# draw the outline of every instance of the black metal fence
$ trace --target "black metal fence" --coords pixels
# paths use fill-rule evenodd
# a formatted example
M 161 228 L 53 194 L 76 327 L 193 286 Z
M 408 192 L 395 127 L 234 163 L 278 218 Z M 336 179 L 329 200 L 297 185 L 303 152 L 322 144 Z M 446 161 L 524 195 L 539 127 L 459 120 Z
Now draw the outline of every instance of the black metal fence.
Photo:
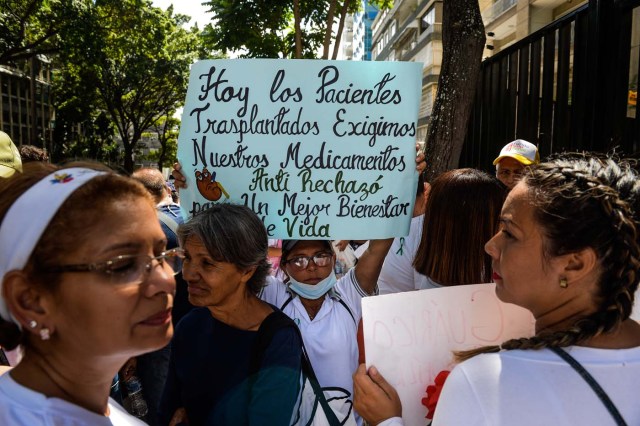
M 640 19 L 633 20 L 633 14 L 639 15 L 640 0 L 590 0 L 589 3 L 507 48 L 483 62 L 481 75 L 475 96 L 474 107 L 460 161 L 460 167 L 476 167 L 488 170 L 503 145 L 514 139 L 525 139 L 537 145 L 543 158 L 552 152 L 586 150 L 607 152 L 614 148 L 628 155 L 638 155 L 640 151 L 640 115 L 636 103 L 640 56 L 640 49 L 631 50 L 632 24 L 639 27 Z

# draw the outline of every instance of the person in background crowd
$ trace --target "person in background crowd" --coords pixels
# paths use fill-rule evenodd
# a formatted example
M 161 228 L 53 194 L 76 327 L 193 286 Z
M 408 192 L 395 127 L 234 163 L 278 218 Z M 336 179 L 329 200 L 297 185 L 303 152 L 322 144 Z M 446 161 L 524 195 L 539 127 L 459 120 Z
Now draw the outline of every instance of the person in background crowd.
M 4 132 L 0 131 L 0 178 L 7 178 L 11 176 L 16 172 L 22 172 L 22 162 L 19 151 L 14 144 L 9 135 Z
M 158 169 L 150 168 L 143 168 L 135 171 L 131 176 L 143 185 L 152 196 L 156 205 L 157 217 L 167 240 L 167 250 L 179 247 L 177 232 L 178 228 L 183 222 L 179 206 L 173 202 L 169 186 L 165 182 L 164 176 Z M 144 397 L 149 407 L 149 411 L 146 420 L 151 426 L 159 425 L 158 413 L 160 401 L 165 384 L 169 365 L 170 351 L 170 344 L 161 349 L 138 357 L 137 364 L 137 374 L 141 383 Z M 172 315 L 172 321 L 175 326 L 182 317 L 193 308 L 188 299 L 187 285 L 180 272 L 176 276 L 176 290 Z
M 423 215 L 418 217 L 420 226 L 417 239 L 407 237 L 404 246 L 397 249 L 395 255 L 391 250 L 385 259 L 378 286 L 383 276 L 393 284 L 393 290 L 403 291 L 438 288 L 444 286 L 474 284 L 491 282 L 491 259 L 483 250 L 484 243 L 497 231 L 499 223 L 499 212 L 506 195 L 505 189 L 496 178 L 476 169 L 465 168 L 444 172 L 434 180 L 429 190 L 428 200 Z M 361 323 L 358 332 L 359 361 L 364 362 L 366 358 Z M 406 257 L 396 254 L 401 250 L 407 250 Z M 412 222 L 412 233 L 416 222 L 415 217 Z
M 161 404 L 161 424 L 185 422 L 191 425 L 288 425 L 292 417 L 299 390 L 301 367 L 302 343 L 298 329 L 293 322 L 275 307 L 264 302 L 256 296 L 261 290 L 269 273 L 270 265 L 267 261 L 267 232 L 260 218 L 249 207 L 219 202 L 180 227 L 178 233 L 185 255 L 183 274 L 188 286 L 190 302 L 197 307 L 184 316 L 178 325 L 172 344 L 170 368 Z M 275 331 L 259 357 L 256 348 L 262 342 L 263 328 L 277 320 L 290 325 Z M 253 363 L 254 355 L 258 361 Z
M 35 161 L 48 162 L 49 160 L 49 156 L 46 150 L 32 145 L 21 145 L 19 149 L 20 155 L 23 163 Z
M 509 143 L 503 147 L 499 155 L 492 164 L 496 166 L 496 176 L 510 191 L 515 186 L 522 176 L 526 167 L 532 165 L 539 164 L 540 160 L 538 149 L 535 145 L 527 141 L 521 139 L 517 139 Z
M 416 196 L 409 234 L 405 237 L 395 237 L 388 254 L 385 258 L 378 281 L 379 292 L 381 295 L 399 292 L 409 291 L 417 289 L 414 278 L 414 273 L 413 264 L 416 252 L 421 240 L 424 216 L 427 200 L 429 188 L 430 186 L 424 182 L 424 174 L 419 174 Z
M 284 276 L 281 269 L 280 268 L 280 260 L 282 253 L 282 240 L 278 239 L 268 239 L 268 260 L 271 265 L 271 269 L 270 274 L 276 276 L 280 278 Z
M 330 240 L 283 240 L 280 265 L 286 277 L 284 281 L 272 277 L 261 293 L 261 298 L 277 307 L 294 320 L 300 328 L 307 352 L 320 386 L 333 389 L 332 397 L 344 401 L 336 414 L 340 421 L 352 416 L 352 388 L 351 375 L 357 366 L 358 352 L 356 337 L 357 325 L 361 317 L 361 298 L 375 293 L 377 280 L 383 261 L 393 240 L 371 240 L 368 248 L 355 266 L 343 278 L 337 279 L 335 272 L 335 254 Z
M 500 209 L 506 196 L 506 191 L 495 177 L 475 169 L 465 168 L 444 172 L 432 182 L 423 222 L 422 235 L 413 264 L 415 269 L 414 284 L 417 289 L 437 288 L 443 286 L 486 283 L 491 281 L 491 258 L 483 252 L 484 243 L 498 230 Z
M 181 255 L 180 249 L 165 251 L 166 239 L 155 217 L 155 206 L 146 190 L 135 180 L 106 171 L 72 165 L 62 168 L 35 161 L 25 165 L 23 171 L 0 181 L 0 344 L 11 349 L 22 343 L 24 350 L 24 357 L 11 371 L 0 376 L 0 424 L 33 426 L 57 424 L 72 425 L 132 425 L 141 423 L 108 397 L 113 377 L 127 359 L 165 346 L 172 336 L 171 311 L 175 286 L 174 274 Z
M 167 237 L 170 248 L 177 247 L 179 243 L 177 235 L 177 229 L 184 221 L 181 214 L 180 206 L 173 201 L 170 188 L 161 172 L 157 169 L 151 168 L 141 168 L 133 172 L 132 177 L 144 185 L 156 202 L 156 207 L 159 221 Z
M 636 395 L 640 378 L 640 324 L 630 318 L 640 275 L 640 177 L 630 163 L 593 155 L 563 155 L 529 170 L 508 196 L 502 209 L 500 230 L 485 246 L 491 258 L 497 297 L 507 303 L 513 303 L 531 311 L 535 319 L 535 335 L 507 341 L 499 346 L 484 347 L 456 354 L 462 363 L 456 366 L 446 381 L 434 417 L 433 425 L 576 425 L 597 424 L 640 425 L 640 406 Z M 362 364 L 355 375 L 355 406 L 371 424 L 401 425 L 401 407 L 395 391 L 373 367 L 367 372 Z

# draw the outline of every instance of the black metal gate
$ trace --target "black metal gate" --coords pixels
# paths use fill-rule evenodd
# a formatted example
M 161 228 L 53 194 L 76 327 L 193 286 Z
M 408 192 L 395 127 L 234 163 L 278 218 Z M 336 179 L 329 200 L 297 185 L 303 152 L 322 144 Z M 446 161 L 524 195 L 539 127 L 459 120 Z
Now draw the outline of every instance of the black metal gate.
M 537 145 L 543 158 L 552 152 L 592 150 L 605 152 L 615 148 L 627 155 L 640 155 L 640 113 L 637 108 L 638 75 L 640 71 L 640 48 L 631 51 L 632 31 L 640 31 L 640 0 L 590 0 L 588 4 L 567 15 L 484 61 L 475 97 L 475 103 L 460 161 L 460 167 L 476 167 L 487 170 L 493 167 L 491 163 L 503 145 L 514 139 L 525 139 Z

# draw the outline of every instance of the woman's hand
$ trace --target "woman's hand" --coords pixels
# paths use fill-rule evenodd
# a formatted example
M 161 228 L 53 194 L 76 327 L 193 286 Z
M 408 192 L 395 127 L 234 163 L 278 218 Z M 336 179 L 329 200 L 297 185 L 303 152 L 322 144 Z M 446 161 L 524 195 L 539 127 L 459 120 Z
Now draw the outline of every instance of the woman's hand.
M 376 425 L 381 422 L 392 417 L 401 417 L 402 413 L 401 403 L 397 393 L 393 387 L 380 374 L 375 367 L 371 367 L 367 373 L 365 364 L 360 364 L 356 372 L 353 376 L 354 388 L 354 408 L 369 424 Z
M 188 425 L 189 423 L 187 415 L 185 408 L 178 408 L 175 412 L 169 423 L 169 426 L 171 426 Z

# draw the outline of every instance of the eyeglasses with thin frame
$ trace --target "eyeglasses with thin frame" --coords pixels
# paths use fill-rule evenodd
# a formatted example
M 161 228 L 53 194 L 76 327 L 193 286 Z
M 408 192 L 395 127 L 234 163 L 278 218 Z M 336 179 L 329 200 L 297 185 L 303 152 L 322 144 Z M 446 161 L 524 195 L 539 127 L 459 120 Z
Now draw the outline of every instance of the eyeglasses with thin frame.
M 170 266 L 173 275 L 179 273 L 182 268 L 182 262 L 184 258 L 184 252 L 180 247 L 162 252 L 159 256 L 139 255 L 121 255 L 104 262 L 84 264 L 75 264 L 59 265 L 47 268 L 45 272 L 54 273 L 83 272 L 92 272 L 104 274 L 109 277 L 113 283 L 121 284 L 140 283 L 146 279 L 154 267 L 153 262 L 155 259 L 166 271 L 166 266 Z
M 292 265 L 295 269 L 302 270 L 306 269 L 312 260 L 317 267 L 324 267 L 329 265 L 331 261 L 333 254 L 324 252 L 326 253 L 319 253 L 312 256 L 298 256 L 290 259 L 286 261 L 286 264 Z

